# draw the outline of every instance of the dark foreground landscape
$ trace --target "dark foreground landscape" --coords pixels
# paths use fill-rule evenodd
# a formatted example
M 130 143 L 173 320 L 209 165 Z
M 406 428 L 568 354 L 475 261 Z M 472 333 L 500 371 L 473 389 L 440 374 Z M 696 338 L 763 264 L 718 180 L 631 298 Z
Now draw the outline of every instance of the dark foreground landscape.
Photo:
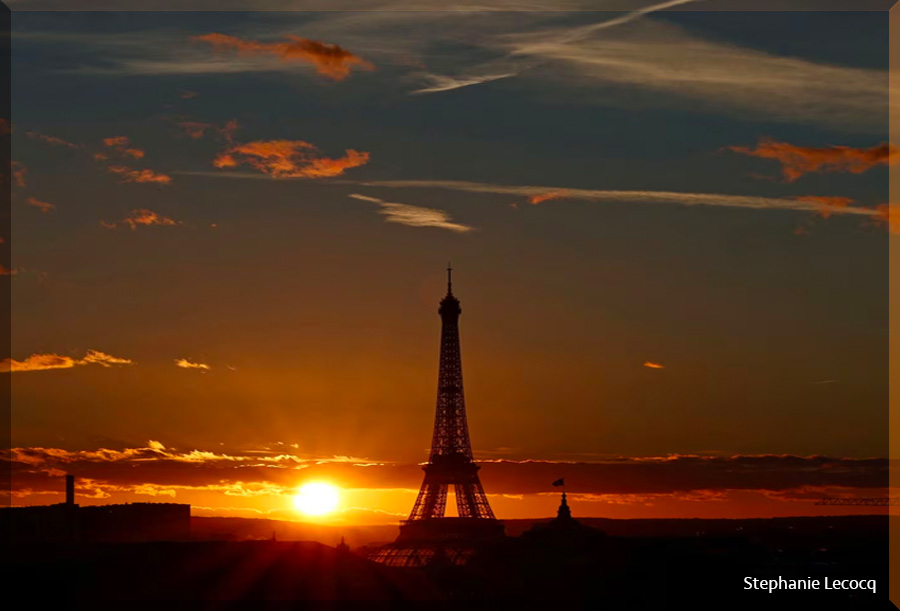
M 250 520 L 193 519 L 191 541 L 166 542 L 17 545 L 4 556 L 4 571 L 19 592 L 29 592 L 31 605 L 68 601 L 84 605 L 105 601 L 145 600 L 150 601 L 210 600 L 215 601 L 474 601 L 583 600 L 609 604 L 616 608 L 663 608 L 676 602 L 700 609 L 763 608 L 795 608 L 817 603 L 825 608 L 887 608 L 888 517 L 882 515 L 752 520 L 582 520 L 581 528 L 563 533 L 542 527 L 540 522 L 512 521 L 507 524 L 508 538 L 483 549 L 464 567 L 437 565 L 420 570 L 386 567 L 364 559 L 365 547 L 340 548 L 318 542 L 277 540 L 290 535 L 290 523 Z M 875 579 L 878 591 L 784 591 L 744 590 L 744 577 L 779 578 Z M 212 532 L 234 540 L 209 540 Z M 268 530 L 268 541 L 257 535 Z

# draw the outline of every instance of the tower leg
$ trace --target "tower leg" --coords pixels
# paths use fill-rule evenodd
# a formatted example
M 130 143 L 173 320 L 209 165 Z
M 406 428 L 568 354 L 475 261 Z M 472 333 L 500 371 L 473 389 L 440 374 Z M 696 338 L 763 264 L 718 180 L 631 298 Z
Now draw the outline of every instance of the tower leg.
M 461 483 L 457 483 L 454 487 L 457 504 L 458 515 L 461 517 L 484 518 L 494 519 L 494 515 L 491 509 L 479 479 L 476 475 Z
M 436 517 L 443 517 L 445 510 L 448 487 L 446 483 L 440 481 L 427 474 L 419 493 L 413 509 L 409 517 L 410 520 L 422 519 Z

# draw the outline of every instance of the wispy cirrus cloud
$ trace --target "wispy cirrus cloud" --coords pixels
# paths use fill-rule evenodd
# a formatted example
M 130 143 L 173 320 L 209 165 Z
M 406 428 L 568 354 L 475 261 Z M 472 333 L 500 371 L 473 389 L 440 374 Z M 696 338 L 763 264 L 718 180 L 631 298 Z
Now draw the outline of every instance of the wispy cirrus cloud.
M 61 146 L 73 149 L 78 149 L 83 148 L 83 145 L 72 143 L 61 138 L 33 131 L 27 131 L 26 135 L 30 138 L 44 142 L 53 145 Z
M 441 210 L 406 204 L 385 201 L 378 198 L 357 194 L 350 194 L 348 197 L 377 204 L 380 208 L 379 212 L 384 215 L 386 221 L 414 227 L 434 227 L 457 232 L 466 232 L 471 231 L 473 227 L 453 222 L 447 213 Z
M 3 360 L 0 364 L 0 372 L 12 373 L 16 372 L 39 371 L 57 369 L 66 369 L 83 365 L 96 364 L 107 368 L 116 365 L 124 365 L 133 364 L 132 360 L 113 356 L 103 352 L 91 349 L 81 359 L 53 353 L 42 353 L 34 354 L 21 361 L 9 358 Z
M 431 84 L 412 91 L 411 94 L 424 94 L 442 92 L 495 81 L 511 77 L 516 76 L 517 72 L 506 72 L 478 75 L 468 75 L 459 77 L 453 76 L 428 73 L 423 73 L 417 77 Z
M 128 226 L 133 232 L 140 226 L 151 226 L 155 225 L 162 226 L 174 226 L 181 223 L 174 220 L 147 209 L 135 209 L 128 216 L 121 220 L 112 222 L 100 221 L 101 226 L 109 229 L 113 229 L 119 226 Z
M 547 31 L 533 31 L 502 35 L 486 43 L 489 47 L 503 47 L 507 53 L 504 57 L 490 61 L 474 68 L 472 72 L 451 76 L 429 73 L 425 73 L 419 76 L 433 84 L 413 91 L 412 94 L 438 93 L 516 76 L 545 62 L 533 47 L 530 51 L 515 44 L 509 45 L 509 40 L 514 40 L 519 36 L 543 36 Z M 664 2 L 636 8 L 616 17 L 580 27 L 556 29 L 549 37 L 557 44 L 570 44 L 586 38 L 598 31 L 632 22 L 648 14 L 681 5 L 698 1 L 696 0 L 669 0 Z
M 235 168 L 240 165 L 247 165 L 273 178 L 321 178 L 339 176 L 349 169 L 366 164 L 369 160 L 370 153 L 347 149 L 343 157 L 335 158 L 324 157 L 316 147 L 308 142 L 297 140 L 262 140 L 233 145 L 219 154 L 213 161 L 214 166 L 221 169 Z
M 589 87 L 596 85 L 597 95 L 590 98 L 601 103 L 624 104 L 639 98 L 644 104 L 687 107 L 690 103 L 703 111 L 735 116 L 762 117 L 773 121 L 823 125 L 849 131 L 880 132 L 885 128 L 884 118 L 888 109 L 888 82 L 885 70 L 843 66 L 781 55 L 728 43 L 699 38 L 676 26 L 656 21 L 645 20 L 622 28 L 604 31 L 602 37 L 583 37 L 584 27 L 525 33 L 511 36 L 509 42 L 512 57 L 529 57 L 554 66 L 556 71 L 542 70 L 543 78 Z M 629 95 L 642 92 L 667 95 Z
M 536 91 L 577 91 L 574 99 L 615 106 L 672 106 L 713 113 L 790 123 L 804 123 L 857 132 L 883 133 L 888 109 L 887 70 L 815 61 L 707 38 L 665 20 L 664 11 L 691 4 L 690 0 L 650 1 L 616 4 L 619 14 L 597 10 L 579 12 L 582 25 L 571 25 L 571 14 L 528 9 L 528 2 L 505 5 L 525 8 L 506 11 L 475 5 L 455 6 L 447 10 L 415 11 L 394 10 L 317 13 L 292 27 L 319 40 L 338 40 L 362 54 L 405 74 L 398 80 L 410 93 L 438 95 L 442 92 L 503 79 Z M 106 51 L 74 71 L 85 73 L 139 74 L 202 74 L 292 70 L 298 62 L 281 59 L 281 53 L 295 41 L 287 37 L 260 42 L 272 32 L 249 26 L 237 36 L 224 36 L 219 46 L 234 53 L 209 53 L 208 44 L 183 45 L 176 32 L 157 31 L 136 35 L 80 36 L 72 33 L 36 32 L 22 33 L 22 38 L 89 45 Z M 446 43 L 466 48 L 450 57 L 441 46 Z
M 208 43 L 218 50 L 232 50 L 242 54 L 275 56 L 284 61 L 298 61 L 312 64 L 320 75 L 336 80 L 346 79 L 353 67 L 369 70 L 375 68 L 371 63 L 337 45 L 291 35 L 286 36 L 287 41 L 269 43 L 247 40 L 219 33 L 211 33 L 206 35 L 194 36 L 192 40 Z
M 781 164 L 783 177 L 786 182 L 792 182 L 808 173 L 845 172 L 859 174 L 879 166 L 893 164 L 900 160 L 900 148 L 888 143 L 879 144 L 870 148 L 858 148 L 836 145 L 825 147 L 805 147 L 777 141 L 770 138 L 762 138 L 755 148 L 740 146 L 728 146 L 728 150 L 755 157 L 775 160 Z
M 767 210 L 792 210 L 814 212 L 821 215 L 824 209 L 833 214 L 845 214 L 876 218 L 880 214 L 875 208 L 828 205 L 819 198 L 815 200 L 707 193 L 653 191 L 598 190 L 543 186 L 521 186 L 459 181 L 417 180 L 394 180 L 390 181 L 369 181 L 354 183 L 371 187 L 427 189 L 434 188 L 476 193 L 488 193 L 517 196 L 530 199 L 551 193 L 565 192 L 566 199 L 611 203 L 640 204 L 666 204 L 688 206 L 710 206 Z
M 661 369 L 666 368 L 662 364 L 650 361 L 645 361 L 642 366 L 647 368 L 654 369 Z

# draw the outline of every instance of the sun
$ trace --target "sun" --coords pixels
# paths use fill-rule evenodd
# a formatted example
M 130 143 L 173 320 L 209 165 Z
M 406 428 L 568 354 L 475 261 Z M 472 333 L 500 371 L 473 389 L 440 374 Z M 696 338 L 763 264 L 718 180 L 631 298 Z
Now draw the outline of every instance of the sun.
M 338 488 L 330 484 L 322 482 L 311 482 L 301 486 L 294 498 L 294 504 L 297 510 L 307 515 L 314 516 L 321 516 L 334 512 L 337 508 L 339 504 L 339 493 Z

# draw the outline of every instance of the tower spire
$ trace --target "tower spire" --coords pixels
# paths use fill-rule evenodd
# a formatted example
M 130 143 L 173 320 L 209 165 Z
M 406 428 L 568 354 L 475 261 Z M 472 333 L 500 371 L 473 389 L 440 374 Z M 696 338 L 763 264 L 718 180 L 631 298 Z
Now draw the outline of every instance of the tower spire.
M 448 295 L 452 295 L 452 267 L 450 263 L 448 261 L 447 273 L 448 271 Z

